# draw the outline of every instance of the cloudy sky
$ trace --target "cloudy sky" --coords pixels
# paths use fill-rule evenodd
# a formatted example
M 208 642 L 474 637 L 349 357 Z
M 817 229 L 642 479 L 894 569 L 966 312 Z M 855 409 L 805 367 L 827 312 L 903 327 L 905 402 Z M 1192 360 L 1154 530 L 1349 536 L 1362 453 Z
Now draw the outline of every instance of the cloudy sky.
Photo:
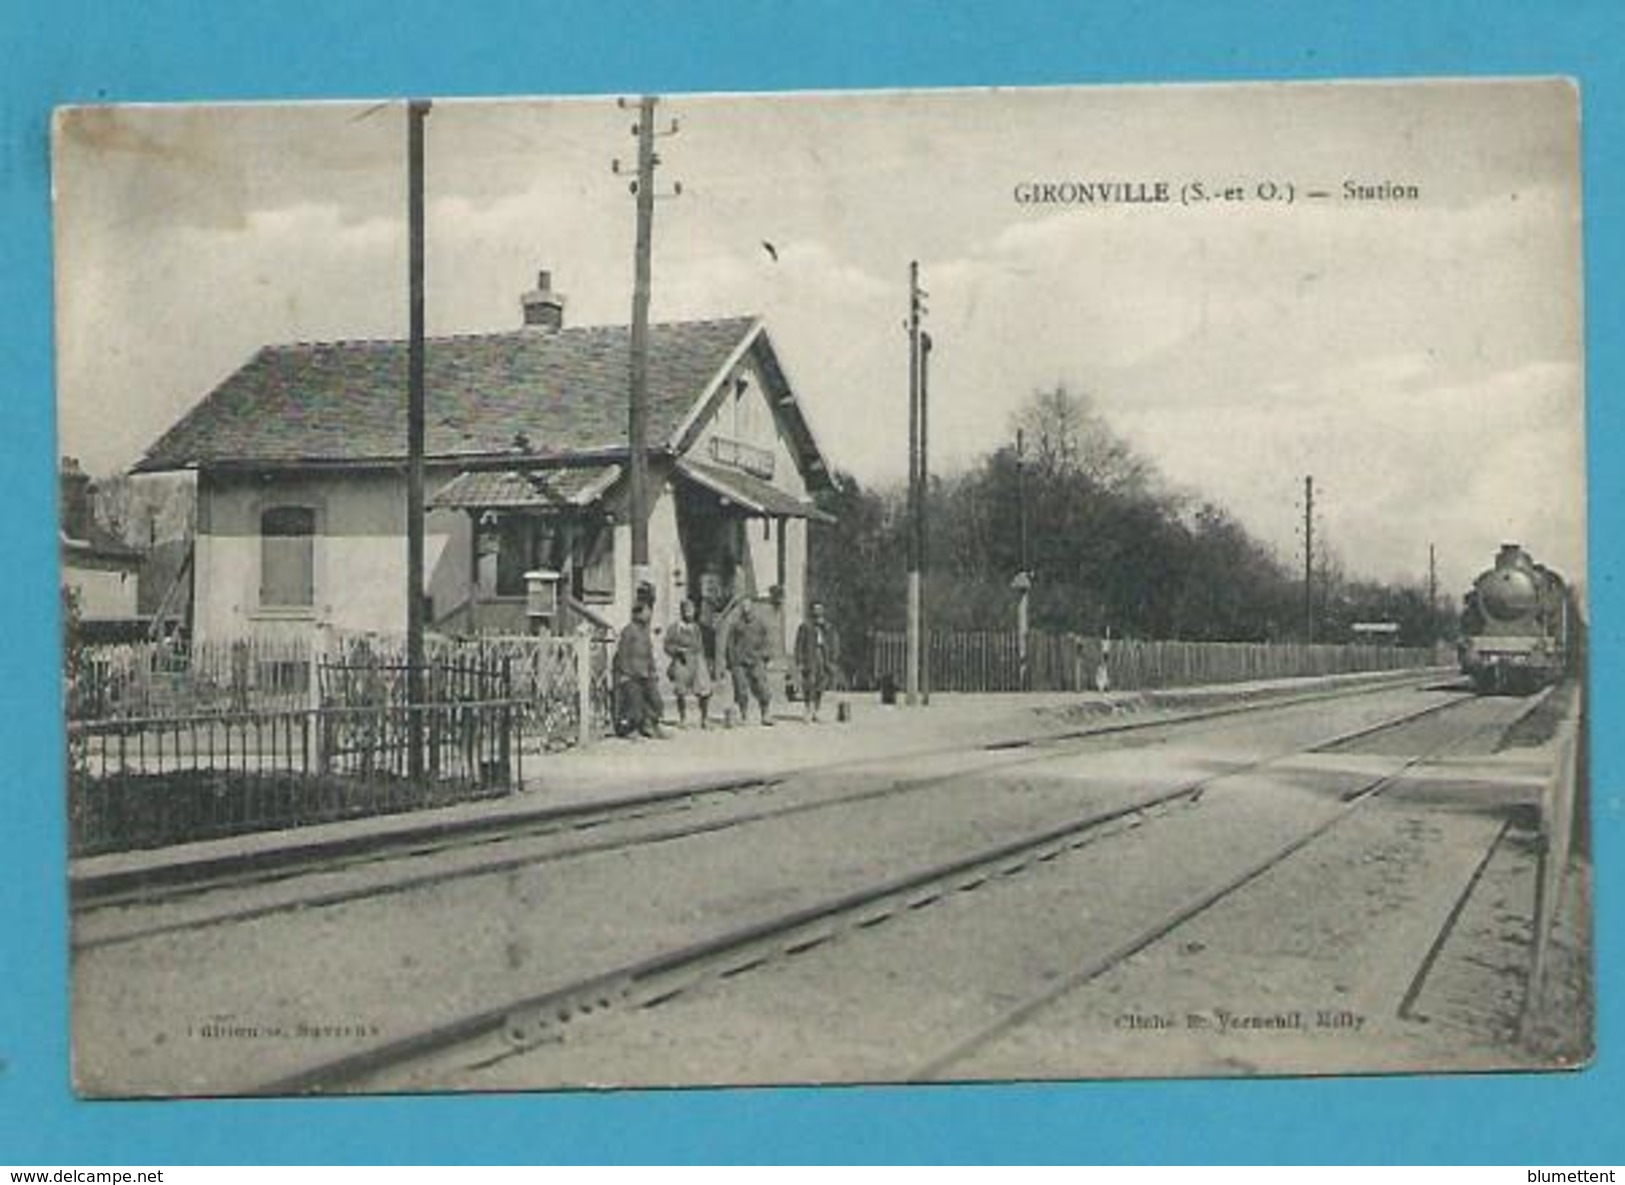
M 1062 383 L 1085 394 L 1178 488 L 1225 505 L 1288 559 L 1298 550 L 1303 475 L 1315 475 L 1319 531 L 1353 575 L 1423 581 L 1431 542 L 1437 543 L 1443 592 L 1455 594 L 1507 539 L 1572 575 L 1584 572 L 1583 397 L 1577 108 L 1560 82 L 1258 86 L 666 98 L 659 115 L 682 126 L 660 144 L 662 189 L 681 181 L 682 195 L 656 205 L 653 314 L 659 320 L 761 313 L 831 460 L 868 483 L 897 478 L 906 466 L 908 262 L 919 260 L 933 334 L 932 441 L 938 468 L 950 469 L 1010 438 L 1010 413 L 1038 388 Z M 61 120 L 56 137 L 60 446 L 97 474 L 125 469 L 181 414 L 266 342 L 405 336 L 405 113 L 350 104 L 82 109 Z M 634 160 L 633 115 L 608 98 L 503 103 L 438 101 L 428 122 L 428 320 L 431 334 L 505 330 L 519 323 L 518 296 L 545 266 L 568 297 L 568 323 L 626 322 L 630 307 L 634 205 L 611 160 Z M 1241 187 L 1247 201 L 1198 205 L 1042 206 L 1015 201 L 1018 182 L 1103 180 Z M 1345 181 L 1415 185 L 1415 202 L 1352 202 L 1341 197 Z M 1257 200 L 1261 181 L 1296 189 L 1292 204 Z

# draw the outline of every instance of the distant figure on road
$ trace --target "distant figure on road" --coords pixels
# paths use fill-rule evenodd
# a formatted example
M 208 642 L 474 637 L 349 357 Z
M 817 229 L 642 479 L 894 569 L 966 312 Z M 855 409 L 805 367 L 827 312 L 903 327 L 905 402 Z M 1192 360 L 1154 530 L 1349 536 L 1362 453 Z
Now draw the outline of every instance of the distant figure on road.
M 621 632 L 615 652 L 612 669 L 615 686 L 615 729 L 618 736 L 626 737 L 636 735 L 659 738 L 664 735 L 660 726 L 662 707 L 656 682 L 655 657 L 649 627 L 651 606 L 640 599 L 634 606 L 632 620 Z
M 685 599 L 680 606 L 680 621 L 668 628 L 663 647 L 670 660 L 668 672 L 676 702 L 679 726 L 686 725 L 687 698 L 692 695 L 697 701 L 701 729 L 708 728 L 708 707 L 713 688 L 703 643 L 701 628 L 696 619 L 695 605 Z
M 824 607 L 821 602 L 813 602 L 808 619 L 798 628 L 795 646 L 795 658 L 805 713 L 810 722 L 818 722 L 823 693 L 831 684 L 838 668 L 839 654 L 838 638 L 834 627 L 826 621 Z
M 752 602 L 747 599 L 741 602 L 737 619 L 727 632 L 726 660 L 733 679 L 735 700 L 742 723 L 746 719 L 748 705 L 752 696 L 758 703 L 763 725 L 770 726 L 774 723 L 771 714 L 771 692 L 767 676 L 768 664 L 773 652 L 772 638 L 765 622 L 759 618 Z

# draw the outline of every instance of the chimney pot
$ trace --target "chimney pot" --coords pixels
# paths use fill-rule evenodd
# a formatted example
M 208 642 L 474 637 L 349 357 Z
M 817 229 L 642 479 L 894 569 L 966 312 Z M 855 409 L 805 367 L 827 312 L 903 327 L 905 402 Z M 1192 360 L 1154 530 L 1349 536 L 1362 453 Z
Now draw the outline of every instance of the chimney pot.
M 521 300 L 524 328 L 529 329 L 556 331 L 562 328 L 565 297 L 552 289 L 551 271 L 543 270 L 538 273 L 537 288 L 522 295 Z

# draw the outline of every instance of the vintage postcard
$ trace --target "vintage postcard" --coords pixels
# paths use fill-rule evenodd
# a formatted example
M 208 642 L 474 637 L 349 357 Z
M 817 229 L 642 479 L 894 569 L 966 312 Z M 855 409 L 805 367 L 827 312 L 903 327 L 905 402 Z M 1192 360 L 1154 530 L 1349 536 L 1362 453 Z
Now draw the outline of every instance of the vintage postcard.
M 1573 1069 L 1594 1054 L 1585 710 L 1586 512 L 1578 90 L 1560 78 L 1210 86 L 61 108 L 53 133 L 74 1082 L 90 1098 Z

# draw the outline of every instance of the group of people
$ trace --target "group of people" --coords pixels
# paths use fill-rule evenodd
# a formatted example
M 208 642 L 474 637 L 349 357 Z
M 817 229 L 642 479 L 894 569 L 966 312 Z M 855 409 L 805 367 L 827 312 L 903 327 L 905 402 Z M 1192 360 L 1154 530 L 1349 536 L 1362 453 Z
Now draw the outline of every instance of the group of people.
M 740 722 L 746 721 L 750 704 L 756 704 L 761 725 L 774 725 L 768 667 L 776 649 L 771 630 L 750 599 L 740 601 L 717 654 L 710 653 L 693 602 L 685 600 L 680 605 L 680 620 L 667 629 L 662 647 L 668 662 L 666 673 L 676 702 L 678 725 L 687 725 L 689 700 L 694 699 L 700 727 L 708 728 L 710 704 L 716 681 L 727 675 Z M 619 736 L 663 737 L 661 722 L 664 707 L 658 686 L 655 648 L 650 626 L 654 603 L 653 588 L 644 584 L 635 598 L 632 620 L 621 632 L 612 670 L 615 686 L 615 729 Z M 806 720 L 819 722 L 823 695 L 831 684 L 839 659 L 838 639 L 821 603 L 812 603 L 806 621 L 798 628 L 793 655 Z

